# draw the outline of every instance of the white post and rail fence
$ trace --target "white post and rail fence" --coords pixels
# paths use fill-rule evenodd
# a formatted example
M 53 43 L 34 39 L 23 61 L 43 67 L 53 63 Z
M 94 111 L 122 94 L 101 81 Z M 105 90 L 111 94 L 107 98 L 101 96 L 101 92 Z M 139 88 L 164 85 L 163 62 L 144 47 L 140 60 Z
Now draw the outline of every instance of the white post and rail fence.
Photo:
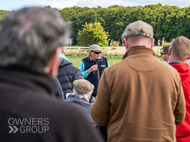
M 110 55 L 110 53 L 112 54 L 116 54 L 116 53 L 121 55 L 125 54 L 126 50 L 124 46 L 119 46 L 121 47 L 102 47 L 103 51 L 103 53 L 108 54 L 106 55 Z M 64 49 L 65 53 L 72 52 L 78 53 L 83 52 L 87 52 L 89 51 L 89 47 L 64 47 Z M 154 46 L 153 49 L 155 51 L 156 55 L 160 56 L 161 55 L 161 51 L 162 47 L 160 46 Z

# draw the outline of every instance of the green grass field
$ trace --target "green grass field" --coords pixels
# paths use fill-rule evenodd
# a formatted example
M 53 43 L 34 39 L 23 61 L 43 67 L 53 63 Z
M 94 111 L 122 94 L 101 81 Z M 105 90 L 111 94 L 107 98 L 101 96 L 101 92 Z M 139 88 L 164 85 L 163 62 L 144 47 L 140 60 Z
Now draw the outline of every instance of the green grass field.
M 86 56 L 72 56 L 66 55 L 67 57 L 73 64 L 74 65 L 78 68 L 79 68 L 80 63 L 83 58 L 88 57 Z M 103 56 L 107 58 L 110 64 L 110 66 L 120 61 L 121 61 L 123 56 Z M 157 57 L 160 58 L 162 61 L 162 57 Z

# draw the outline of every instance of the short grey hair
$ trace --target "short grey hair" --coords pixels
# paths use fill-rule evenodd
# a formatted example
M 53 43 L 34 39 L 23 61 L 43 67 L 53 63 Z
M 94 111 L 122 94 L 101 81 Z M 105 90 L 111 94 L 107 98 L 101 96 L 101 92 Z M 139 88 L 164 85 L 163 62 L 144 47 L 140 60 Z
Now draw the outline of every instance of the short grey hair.
M 3 18 L 0 24 L 0 66 L 7 67 L 25 68 L 31 70 L 39 72 L 43 72 L 45 67 L 48 65 L 51 57 L 58 47 L 62 47 L 67 44 L 69 37 L 69 25 L 63 21 L 58 12 L 47 8 L 37 7 L 27 7 L 12 13 L 8 15 Z

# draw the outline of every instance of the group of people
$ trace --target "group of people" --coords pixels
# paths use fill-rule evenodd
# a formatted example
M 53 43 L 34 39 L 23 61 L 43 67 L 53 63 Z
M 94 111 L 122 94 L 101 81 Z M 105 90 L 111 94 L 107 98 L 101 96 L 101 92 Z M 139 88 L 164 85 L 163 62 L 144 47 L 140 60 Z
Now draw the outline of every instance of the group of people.
M 101 142 L 105 141 L 110 142 L 190 142 L 190 67 L 186 62 L 190 57 L 190 42 L 186 37 L 182 36 L 175 38 L 166 50 L 164 46 L 162 53 L 163 58 L 168 59 L 166 63 L 157 58 L 152 49 L 154 45 L 153 30 L 151 25 L 140 20 L 130 23 L 126 28 L 122 35 L 123 42 L 127 51 L 120 62 L 115 64 L 110 67 L 108 60 L 101 55 L 102 50 L 100 46 L 96 44 L 90 46 L 89 56 L 85 58 L 81 61 L 79 69 L 72 65 L 65 55 L 62 47 L 66 45 L 69 38 L 68 24 L 63 21 L 57 12 L 46 8 L 38 7 L 29 7 L 11 13 L 3 18 L 0 24 L 0 93 L 1 97 L 0 104 L 0 129 L 1 141 L 6 142 L 16 141 L 23 142 Z M 30 130 L 31 125 L 39 125 L 39 131 L 44 127 L 43 119 L 48 127 L 47 131 L 41 132 Z M 24 132 L 21 129 L 25 123 L 21 123 L 23 119 L 29 122 L 36 122 L 30 124 Z M 54 97 L 62 97 L 65 101 Z M 16 130 L 12 133 L 13 128 Z

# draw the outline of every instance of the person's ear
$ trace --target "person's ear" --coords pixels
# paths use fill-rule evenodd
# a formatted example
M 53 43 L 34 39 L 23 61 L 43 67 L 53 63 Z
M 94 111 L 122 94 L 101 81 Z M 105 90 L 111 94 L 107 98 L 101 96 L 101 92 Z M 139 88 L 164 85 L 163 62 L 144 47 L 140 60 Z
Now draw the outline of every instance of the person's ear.
M 49 74 L 53 77 L 56 77 L 58 73 L 58 70 L 61 59 L 59 56 L 59 52 L 60 54 L 62 52 L 62 48 L 61 50 L 62 47 L 58 47 L 52 56 L 51 56 L 49 64 L 45 69 L 44 71 Z
M 189 60 L 190 58 L 190 54 L 189 57 L 186 59 Z
M 129 46 L 128 45 L 128 39 L 124 37 L 124 45 L 127 50 L 128 50 Z
M 168 56 L 172 55 L 171 54 L 171 48 L 169 48 L 168 52 Z
M 153 39 L 155 38 L 151 39 L 151 49 L 153 49 L 155 40 Z

